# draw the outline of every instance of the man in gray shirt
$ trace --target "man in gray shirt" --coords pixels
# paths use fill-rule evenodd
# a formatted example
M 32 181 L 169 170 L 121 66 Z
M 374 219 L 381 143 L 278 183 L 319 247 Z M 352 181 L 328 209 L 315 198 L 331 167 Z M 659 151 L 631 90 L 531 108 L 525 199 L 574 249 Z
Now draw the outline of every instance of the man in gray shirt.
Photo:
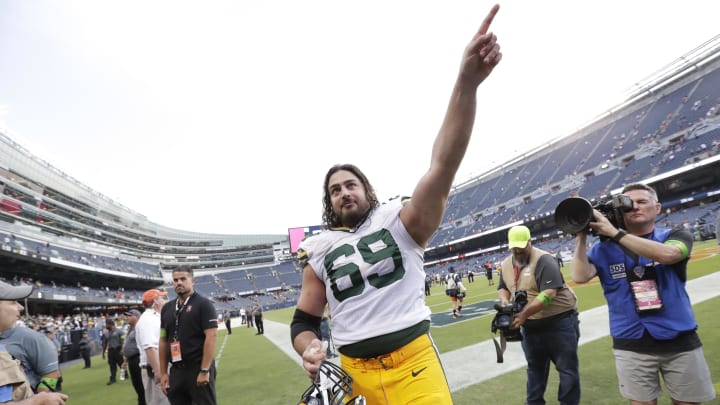
M 17 325 L 17 321 L 24 308 L 18 301 L 0 300 L 0 342 L 15 359 L 19 360 L 31 386 L 36 391 L 53 391 L 57 389 L 57 385 L 61 375 L 59 368 L 57 352 L 53 342 L 40 333 L 24 326 Z
M 106 355 L 110 369 L 110 378 L 107 385 L 115 384 L 116 380 L 117 368 L 123 363 L 123 357 L 121 351 L 122 347 L 122 343 L 124 336 L 122 331 L 117 328 L 113 319 L 108 318 L 106 321 L 106 328 L 103 334 L 103 351 L 102 358 L 105 359 Z
M 136 334 L 135 327 L 141 314 L 139 310 L 133 309 L 125 313 L 129 326 L 123 346 L 124 365 L 126 366 L 133 386 L 138 398 L 138 405 L 146 405 L 144 388 L 143 386 L 140 365 L 140 352 L 136 342 Z
M 27 378 L 21 367 L 1 343 L 0 345 L 0 378 L 3 382 L 0 388 L 0 403 L 30 405 L 63 405 L 68 398 L 67 395 L 57 392 L 49 392 L 43 391 L 34 396 Z M 16 323 L 19 312 L 23 306 L 10 305 L 32 294 L 32 285 L 13 286 L 0 281 L 0 300 L 2 307 L 0 313 L 0 324 L 3 330 Z M 27 329 L 18 325 L 17 329 Z M 15 312 L 15 317 L 11 316 Z

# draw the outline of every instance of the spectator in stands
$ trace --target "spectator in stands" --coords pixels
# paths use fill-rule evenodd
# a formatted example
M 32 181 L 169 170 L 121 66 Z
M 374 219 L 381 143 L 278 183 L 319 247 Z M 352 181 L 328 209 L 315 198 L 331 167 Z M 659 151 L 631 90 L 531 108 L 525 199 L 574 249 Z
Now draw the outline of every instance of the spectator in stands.
M 674 403 L 698 403 L 711 400 L 716 395 L 697 329 L 691 303 L 685 288 L 688 261 L 693 243 L 692 235 L 685 229 L 655 228 L 656 216 L 662 211 L 655 189 L 640 183 L 626 185 L 621 192 L 633 200 L 633 210 L 623 214 L 626 230 L 619 229 L 598 211 L 594 209 L 594 221 L 589 224 L 593 231 L 601 237 L 588 252 L 586 230 L 576 233 L 576 247 L 571 267 L 572 279 L 578 283 L 585 283 L 598 275 L 609 307 L 611 332 L 620 392 L 633 403 L 655 403 L 662 392 L 659 378 L 661 374 Z
M 162 374 L 159 352 L 159 346 L 161 323 L 161 311 L 167 301 L 167 292 L 162 291 L 155 289 L 150 289 L 144 293 L 142 299 L 145 310 L 138 321 L 136 329 L 137 337 L 137 345 L 140 351 L 139 363 L 142 373 L 142 385 L 144 388 L 144 397 L 148 405 L 160 405 L 169 403 L 168 399 L 160 387 L 160 378 Z
M 136 336 L 136 327 L 141 314 L 139 310 L 133 309 L 124 313 L 127 319 L 129 326 L 123 343 L 122 350 L 124 361 L 121 367 L 126 369 L 130 376 L 131 382 L 138 398 L 138 405 L 144 405 L 146 404 L 140 366 L 140 351 L 138 347 Z
M 18 325 L 17 321 L 24 308 L 16 299 L 21 298 L 8 298 L 0 300 L 0 342 L 11 355 L 20 362 L 31 386 L 36 391 L 52 391 L 57 389 L 58 381 L 61 377 L 58 361 L 57 352 L 54 345 L 42 334 L 27 327 Z M 0 297 L 11 296 L 19 292 L 25 294 L 22 298 L 29 296 L 32 290 L 32 286 L 13 287 L 5 283 L 0 283 Z
M 513 317 L 511 329 L 520 329 L 523 337 L 522 346 L 527 362 L 527 375 L 526 404 L 545 404 L 544 395 L 547 385 L 550 362 L 554 363 L 560 378 L 557 397 L 558 403 L 579 405 L 581 392 L 579 364 L 577 350 L 580 335 L 576 296 L 565 282 L 557 262 L 550 253 L 533 247 L 529 228 L 521 225 L 512 227 L 508 232 L 508 246 L 512 254 L 501 262 L 501 273 L 497 289 L 501 306 L 506 306 L 517 297 L 519 292 L 525 291 L 527 301 L 522 310 Z
M 108 317 L 105 322 L 106 327 L 103 333 L 103 349 L 102 358 L 105 359 L 106 355 L 110 370 L 110 378 L 106 385 L 110 385 L 116 383 L 117 370 L 123 362 L 123 359 L 121 351 L 123 343 L 124 337 L 123 331 L 116 327 L 115 321 Z
M 192 268 L 185 266 L 179 266 L 172 271 L 173 283 L 177 298 L 162 307 L 161 314 L 161 324 L 159 346 L 159 354 L 161 379 L 160 384 L 163 391 L 167 396 L 171 404 L 188 404 L 193 402 L 197 405 L 216 405 L 215 379 L 216 375 L 214 356 L 217 338 L 217 313 L 211 301 L 194 291 L 193 287 L 195 282 Z M 169 373 L 167 366 L 172 363 Z
M 420 293 L 424 281 L 423 250 L 441 222 L 452 183 L 470 140 L 475 117 L 478 87 L 489 75 L 502 58 L 495 35 L 487 32 L 499 6 L 494 6 L 465 50 L 444 121 L 435 140 L 428 171 L 419 180 L 411 199 L 399 198 L 381 205 L 367 177 L 353 164 L 334 165 L 326 174 L 323 186 L 323 223 L 327 230 L 307 238 L 299 245 L 298 256 L 304 268 L 301 293 L 291 327 L 291 340 L 297 353 L 303 357 L 303 366 L 310 379 L 314 379 L 325 356 L 318 332 L 325 305 L 329 305 L 333 323 L 333 337 L 341 354 L 342 366 L 353 378 L 354 395 L 365 395 L 368 404 L 424 402 L 429 403 L 452 403 L 452 398 L 442 366 L 429 334 L 431 312 Z M 422 372 L 416 376 L 408 372 L 413 364 L 423 364 Z M 391 386 L 384 386 L 382 381 L 395 381 Z M 390 364 L 384 363 L 379 358 L 390 360 Z M 408 138 L 407 147 L 414 142 Z

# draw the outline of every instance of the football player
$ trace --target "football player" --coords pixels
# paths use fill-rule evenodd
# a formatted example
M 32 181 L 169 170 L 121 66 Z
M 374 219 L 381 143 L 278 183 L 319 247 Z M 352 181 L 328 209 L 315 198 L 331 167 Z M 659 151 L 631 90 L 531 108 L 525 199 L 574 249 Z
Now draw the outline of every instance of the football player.
M 469 143 L 475 118 L 478 86 L 489 76 L 502 57 L 495 35 L 488 30 L 500 6 L 491 9 L 465 50 L 444 121 L 434 143 L 429 170 L 420 179 L 410 199 L 397 199 L 381 205 L 367 177 L 355 165 L 345 164 L 333 166 L 324 177 L 323 224 L 326 230 L 303 241 L 297 254 L 304 267 L 301 293 L 291 327 L 291 337 L 295 350 L 303 357 L 303 365 L 309 377 L 314 380 L 326 355 L 319 337 L 319 327 L 325 304 L 329 304 L 335 344 L 341 355 L 342 368 L 352 377 L 353 395 L 363 395 L 369 404 L 452 404 L 451 395 L 438 353 L 429 333 L 431 310 L 425 305 L 423 251 L 442 219 L 452 182 Z

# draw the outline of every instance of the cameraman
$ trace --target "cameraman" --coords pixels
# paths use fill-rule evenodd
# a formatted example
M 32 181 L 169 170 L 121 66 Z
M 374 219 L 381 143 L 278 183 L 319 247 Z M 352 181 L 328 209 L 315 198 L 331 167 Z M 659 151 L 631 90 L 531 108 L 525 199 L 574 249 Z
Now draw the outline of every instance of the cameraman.
M 527 398 L 526 405 L 545 404 L 544 395 L 549 373 L 550 361 L 554 363 L 559 375 L 558 401 L 562 404 L 580 404 L 580 377 L 577 351 L 580 332 L 576 304 L 577 300 L 575 294 L 565 283 L 556 259 L 549 253 L 533 247 L 529 229 L 524 226 L 514 226 L 508 232 L 509 248 L 513 254 L 501 262 L 501 274 L 498 286 L 498 294 L 502 305 L 506 306 L 518 291 L 525 291 L 527 295 L 527 304 L 514 318 L 511 328 L 516 329 L 522 327 L 522 347 L 528 364 Z
M 661 209 L 655 190 L 643 184 L 629 184 L 621 191 L 633 201 L 633 208 L 622 216 L 627 231 L 620 229 L 598 211 L 594 210 L 594 222 L 590 222 L 590 228 L 602 238 L 587 252 L 586 231 L 577 233 L 575 254 L 571 264 L 572 278 L 576 283 L 584 283 L 598 276 L 608 303 L 611 333 L 620 393 L 633 404 L 655 404 L 662 391 L 659 379 L 660 372 L 675 404 L 698 403 L 714 399 L 715 393 L 703 352 L 701 342 L 696 332 L 697 326 L 685 287 L 687 272 L 686 266 L 691 252 L 693 239 L 690 232 L 681 228 L 673 230 L 655 227 L 655 220 Z M 633 290 L 644 292 L 636 296 Z

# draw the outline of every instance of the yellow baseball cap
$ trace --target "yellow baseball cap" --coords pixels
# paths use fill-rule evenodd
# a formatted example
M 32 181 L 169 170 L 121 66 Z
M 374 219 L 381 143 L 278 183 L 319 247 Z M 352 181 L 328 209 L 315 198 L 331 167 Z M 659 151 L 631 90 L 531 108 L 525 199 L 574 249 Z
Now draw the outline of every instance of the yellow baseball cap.
M 528 241 L 532 240 L 529 228 L 525 226 L 519 225 L 521 226 L 515 226 L 511 228 L 508 233 L 509 248 L 523 248 L 527 247 Z

